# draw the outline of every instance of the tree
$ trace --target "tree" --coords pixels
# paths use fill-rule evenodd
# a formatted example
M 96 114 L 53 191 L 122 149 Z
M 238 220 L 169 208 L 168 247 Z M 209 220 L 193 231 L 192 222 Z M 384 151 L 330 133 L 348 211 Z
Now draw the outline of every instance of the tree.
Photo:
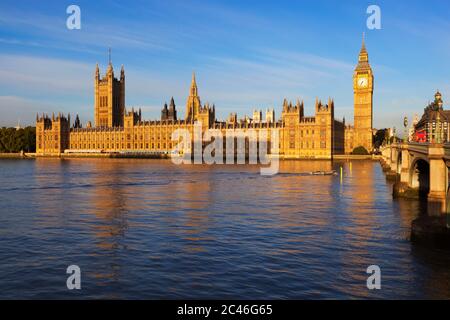
M 355 148 L 354 149 L 352 153 L 354 155 L 369 155 L 369 153 L 363 146 L 359 146 Z
M 4 127 L 0 129 L 0 152 L 9 153 L 17 153 L 22 151 L 27 152 L 35 152 L 36 148 L 36 131 L 35 127 L 30 127 L 22 128 L 17 130 L 14 128 L 8 128 Z
M 388 137 L 388 129 L 378 129 L 374 137 L 374 147 L 377 149 L 383 144 Z

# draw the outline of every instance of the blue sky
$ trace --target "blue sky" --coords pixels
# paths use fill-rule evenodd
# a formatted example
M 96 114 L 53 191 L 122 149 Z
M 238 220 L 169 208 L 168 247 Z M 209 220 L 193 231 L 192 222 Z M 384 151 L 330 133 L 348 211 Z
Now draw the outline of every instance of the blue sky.
M 445 100 L 450 94 L 450 3 L 446 1 L 311 1 L 207 1 L 195 0 L 165 1 L 18 1 L 2 0 L 0 6 L 0 126 L 15 125 L 19 118 L 22 125 L 34 123 L 36 112 L 80 114 L 82 121 L 93 120 L 93 74 L 96 61 L 104 74 L 108 58 L 108 47 L 112 47 L 112 59 L 116 72 L 123 63 L 126 71 L 126 103 L 128 107 L 142 107 L 144 117 L 148 119 L 158 118 L 163 104 L 173 95 L 180 115 L 184 116 L 191 74 L 195 70 L 202 102 L 215 103 L 218 119 L 225 119 L 229 112 L 236 111 L 240 118 L 256 109 L 274 107 L 279 118 L 283 98 L 305 100 L 306 115 L 313 115 L 315 98 L 334 97 L 337 117 L 353 122 L 352 74 L 360 48 L 362 32 L 366 32 L 366 43 L 375 77 L 374 108 L 374 126 L 379 128 L 396 126 L 400 127 L 404 116 L 421 115 L 424 107 L 439 88 Z M 66 7 L 75 3 L 81 7 L 81 30 L 67 30 L 66 25 Z M 382 30 L 366 29 L 367 8 L 371 3 L 381 7 Z

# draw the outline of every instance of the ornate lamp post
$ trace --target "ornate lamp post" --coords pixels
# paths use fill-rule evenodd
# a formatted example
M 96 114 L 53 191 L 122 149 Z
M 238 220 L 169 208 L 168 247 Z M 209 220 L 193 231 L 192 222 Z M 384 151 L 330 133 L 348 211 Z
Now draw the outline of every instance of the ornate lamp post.
M 404 125 L 404 137 L 403 142 L 405 143 L 409 142 L 409 139 L 407 131 L 408 121 L 408 119 L 405 115 L 403 123 Z
M 396 129 L 397 128 L 393 127 L 393 142 L 395 145 L 396 141 Z
M 439 145 L 441 142 L 441 128 L 440 116 L 439 111 L 438 111 L 436 119 L 436 141 Z

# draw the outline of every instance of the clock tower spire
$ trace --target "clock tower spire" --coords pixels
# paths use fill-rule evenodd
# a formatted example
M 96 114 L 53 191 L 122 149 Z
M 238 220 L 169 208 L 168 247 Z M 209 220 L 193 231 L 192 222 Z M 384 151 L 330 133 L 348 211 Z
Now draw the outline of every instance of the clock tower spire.
M 358 59 L 358 63 L 354 71 L 353 77 L 354 99 L 354 147 L 363 146 L 368 152 L 372 152 L 373 148 L 372 140 L 373 138 L 372 130 L 373 122 L 373 95 L 374 79 L 371 67 L 369 63 L 369 58 L 365 43 L 364 35 L 363 33 L 362 45 Z

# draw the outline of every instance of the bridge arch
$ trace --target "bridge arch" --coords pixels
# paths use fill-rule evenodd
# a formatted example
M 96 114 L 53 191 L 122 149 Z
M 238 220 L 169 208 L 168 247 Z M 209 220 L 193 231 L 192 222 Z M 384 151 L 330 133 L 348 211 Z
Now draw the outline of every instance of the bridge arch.
M 427 160 L 420 158 L 416 158 L 412 163 L 410 170 L 410 178 L 411 184 L 410 182 L 411 187 L 418 190 L 420 198 L 426 198 L 430 190 L 430 166 Z

